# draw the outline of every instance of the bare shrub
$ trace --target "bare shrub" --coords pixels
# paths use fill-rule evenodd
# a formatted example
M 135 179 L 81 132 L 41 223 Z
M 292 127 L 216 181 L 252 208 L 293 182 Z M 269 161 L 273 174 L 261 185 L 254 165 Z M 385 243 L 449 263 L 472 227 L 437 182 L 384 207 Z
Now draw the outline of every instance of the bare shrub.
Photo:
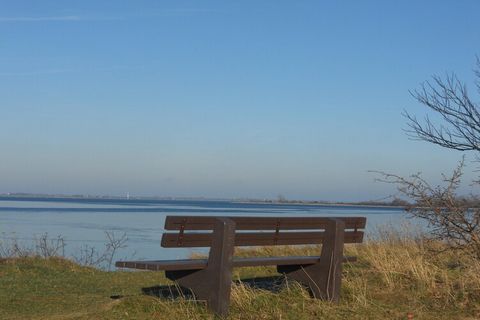
M 14 236 L 10 237 L 4 236 L 0 242 L 0 258 L 15 258 L 36 257 L 47 258 L 56 257 L 69 258 L 73 260 L 77 263 L 84 266 L 92 266 L 104 269 L 111 270 L 115 256 L 120 249 L 126 248 L 128 239 L 125 233 L 119 235 L 112 231 L 105 231 L 106 241 L 103 251 L 99 251 L 96 247 L 88 245 L 83 245 L 79 247 L 76 253 L 69 257 L 65 257 L 65 249 L 67 242 L 63 236 L 59 235 L 53 238 L 46 233 L 32 239 L 22 240 Z
M 13 237 L 11 238 L 4 238 L 0 243 L 0 258 L 25 257 L 33 255 L 34 249 L 20 242 L 18 238 Z
M 124 233 L 118 236 L 112 231 L 105 231 L 105 233 L 107 240 L 104 251 L 100 252 L 96 248 L 92 246 L 86 245 L 81 246 L 78 253 L 73 256 L 73 260 L 81 265 L 103 267 L 110 271 L 113 264 L 113 260 L 118 250 L 127 247 L 126 243 L 128 240 L 126 233 Z
M 471 196 L 470 198 L 460 197 L 457 193 L 458 187 L 460 186 L 464 161 L 462 160 L 449 178 L 443 174 L 444 185 L 431 186 L 420 174 L 415 174 L 407 178 L 402 177 L 394 174 L 378 172 L 381 176 L 378 180 L 397 185 L 399 192 L 413 201 L 414 203 L 406 207 L 407 211 L 411 216 L 425 220 L 428 224 L 429 230 L 429 237 L 435 240 L 439 240 L 447 244 L 449 249 L 459 249 L 468 251 L 480 260 L 480 209 L 477 205 L 479 201 L 478 197 Z
M 34 240 L 35 246 L 35 253 L 40 256 L 44 258 L 55 257 L 59 257 L 57 256 L 64 257 L 65 255 L 65 246 L 66 246 L 64 238 L 60 234 L 55 238 L 49 238 L 48 233 L 44 233 L 39 237 Z

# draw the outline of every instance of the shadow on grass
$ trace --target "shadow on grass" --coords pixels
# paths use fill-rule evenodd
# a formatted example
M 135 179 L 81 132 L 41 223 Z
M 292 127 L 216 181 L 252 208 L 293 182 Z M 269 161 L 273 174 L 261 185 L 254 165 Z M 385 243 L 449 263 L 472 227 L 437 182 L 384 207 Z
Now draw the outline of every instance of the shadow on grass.
M 160 298 L 172 300 L 180 298 L 194 299 L 194 295 L 189 289 L 174 285 L 160 285 L 162 286 L 157 286 L 142 288 L 143 294 Z M 268 277 L 263 277 L 251 278 L 239 280 L 234 281 L 235 284 L 239 285 L 241 284 L 252 289 L 257 289 L 269 291 L 274 293 L 278 293 L 284 286 L 285 277 L 281 276 L 272 276 Z

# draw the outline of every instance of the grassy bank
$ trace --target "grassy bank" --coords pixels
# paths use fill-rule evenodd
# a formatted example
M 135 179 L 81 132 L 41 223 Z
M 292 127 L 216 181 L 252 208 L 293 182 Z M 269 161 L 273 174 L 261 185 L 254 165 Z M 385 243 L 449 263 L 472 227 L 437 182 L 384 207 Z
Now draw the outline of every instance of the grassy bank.
M 266 287 L 253 286 L 247 282 L 236 282 L 233 287 L 230 319 L 407 319 L 407 313 L 412 313 L 415 319 L 480 319 L 480 263 L 466 255 L 449 252 L 435 253 L 430 250 L 434 245 L 438 250 L 439 244 L 426 244 L 422 240 L 402 239 L 399 235 L 389 234 L 362 245 L 347 247 L 347 253 L 359 256 L 359 262 L 345 266 L 340 304 L 336 305 L 311 299 L 307 291 L 296 283 L 279 280 L 276 284 L 265 282 Z M 0 319 L 213 319 L 200 302 L 196 302 L 188 297 L 176 297 L 174 284 L 165 279 L 162 273 L 146 272 L 108 272 L 81 266 L 65 259 L 25 257 L 4 259 L 0 263 Z M 262 248 L 254 251 L 241 251 L 239 255 L 262 255 L 274 253 L 316 254 L 319 248 Z M 275 276 L 274 268 L 236 268 L 234 278 L 243 279 L 255 276 Z

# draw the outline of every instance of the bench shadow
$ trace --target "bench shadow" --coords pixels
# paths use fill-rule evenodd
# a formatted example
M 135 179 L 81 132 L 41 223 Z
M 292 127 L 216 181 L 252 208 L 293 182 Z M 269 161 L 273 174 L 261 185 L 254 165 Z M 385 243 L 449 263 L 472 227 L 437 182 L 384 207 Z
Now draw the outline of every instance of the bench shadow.
M 261 277 L 242 279 L 233 282 L 236 284 L 241 284 L 249 288 L 254 289 L 259 289 L 269 291 L 273 293 L 277 293 L 281 291 L 285 286 L 285 277 L 281 275 L 273 276 Z
M 190 290 L 177 285 L 161 285 L 157 286 L 147 287 L 141 289 L 143 294 L 160 298 L 164 299 L 173 300 L 180 298 L 191 299 L 195 298 Z M 269 291 L 273 293 L 278 293 L 283 287 L 284 289 L 285 277 L 283 276 L 270 276 L 266 277 L 249 278 L 233 281 L 237 285 L 242 285 L 252 289 L 259 289 Z
M 146 287 L 141 289 L 144 295 L 146 295 L 161 298 L 170 300 L 174 300 L 180 298 L 190 299 L 194 299 L 194 295 L 192 293 L 189 289 L 174 285 L 161 285 L 159 286 Z

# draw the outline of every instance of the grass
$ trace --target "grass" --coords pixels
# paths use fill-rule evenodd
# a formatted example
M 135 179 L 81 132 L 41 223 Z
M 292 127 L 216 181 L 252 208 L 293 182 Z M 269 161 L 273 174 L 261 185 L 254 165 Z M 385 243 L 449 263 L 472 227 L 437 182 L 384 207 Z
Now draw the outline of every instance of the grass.
M 286 282 L 274 292 L 252 287 L 240 281 L 233 285 L 229 319 L 407 319 L 407 314 L 412 313 L 415 319 L 480 319 L 480 262 L 462 253 L 449 252 L 437 253 L 430 249 L 442 249 L 438 243 L 428 243 L 390 233 L 361 245 L 347 246 L 347 254 L 358 256 L 359 262 L 344 265 L 341 301 L 338 305 L 311 299 L 307 290 L 294 282 Z M 203 304 L 188 297 L 167 298 L 145 293 L 142 289 L 162 285 L 174 285 L 159 272 L 129 272 L 119 271 L 109 272 L 82 266 L 62 258 L 23 257 L 0 260 L 0 319 L 215 319 L 205 309 Z M 238 251 L 239 256 L 261 256 L 273 254 L 317 254 L 319 247 L 276 247 Z M 254 276 L 268 276 L 276 274 L 273 267 L 234 269 L 234 279 L 242 279 Z

